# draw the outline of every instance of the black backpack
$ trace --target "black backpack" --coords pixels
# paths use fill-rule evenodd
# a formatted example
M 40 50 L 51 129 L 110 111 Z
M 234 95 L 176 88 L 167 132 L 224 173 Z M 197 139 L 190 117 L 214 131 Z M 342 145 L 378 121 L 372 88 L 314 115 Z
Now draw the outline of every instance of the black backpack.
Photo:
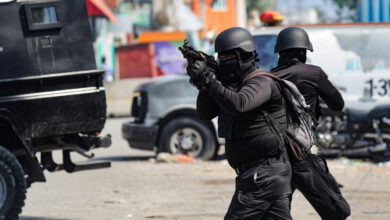
M 271 77 L 276 82 L 285 101 L 287 121 L 287 129 L 283 129 L 280 125 L 270 114 L 263 112 L 263 113 L 268 124 L 278 139 L 282 136 L 283 139 L 290 156 L 292 156 L 299 161 L 304 160 L 310 152 L 310 148 L 315 144 L 315 137 L 316 121 L 310 108 L 307 104 L 303 96 L 292 81 L 281 79 L 274 75 L 263 71 L 264 70 L 257 70 L 250 75 L 250 78 L 261 75 Z

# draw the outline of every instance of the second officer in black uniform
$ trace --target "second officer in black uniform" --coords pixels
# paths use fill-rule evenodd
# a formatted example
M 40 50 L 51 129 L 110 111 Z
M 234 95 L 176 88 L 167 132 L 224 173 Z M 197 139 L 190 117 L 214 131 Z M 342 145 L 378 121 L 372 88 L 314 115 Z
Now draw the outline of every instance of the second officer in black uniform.
M 307 34 L 302 28 L 296 27 L 289 27 L 284 29 L 278 34 L 277 41 L 275 48 L 275 53 L 279 53 L 279 57 L 278 66 L 270 71 L 279 77 L 293 82 L 297 87 L 310 107 L 314 117 L 318 120 L 321 113 L 319 103 L 319 96 L 323 99 L 330 109 L 338 111 L 342 110 L 344 106 L 344 101 L 339 91 L 332 84 L 323 70 L 318 66 L 306 64 L 306 50 L 314 51 L 312 45 Z M 325 160 L 317 155 L 309 154 L 306 160 L 301 161 L 295 160 L 291 154 L 290 159 L 292 166 L 292 188 L 300 190 L 305 197 L 316 210 L 323 220 L 343 220 L 350 215 L 350 208 L 348 203 L 343 197 L 335 179 L 330 173 L 327 167 Z
M 256 62 L 257 58 L 256 47 L 252 35 L 245 29 L 236 27 L 225 30 L 218 35 L 215 42 L 215 50 L 218 54 L 219 67 L 216 75 L 217 79 L 211 78 L 205 80 L 206 88 L 201 88 L 197 100 L 197 110 L 201 119 L 210 120 L 218 116 L 218 135 L 226 139 L 225 149 L 228 162 L 237 173 L 235 191 L 224 219 L 291 219 L 289 208 L 291 169 L 283 142 L 269 127 L 265 118 L 265 114 L 271 114 L 281 125 L 286 126 L 286 120 L 284 102 L 276 84 L 270 77 L 256 75 Z M 188 67 L 189 74 L 201 71 L 204 64 L 200 61 L 194 65 Z

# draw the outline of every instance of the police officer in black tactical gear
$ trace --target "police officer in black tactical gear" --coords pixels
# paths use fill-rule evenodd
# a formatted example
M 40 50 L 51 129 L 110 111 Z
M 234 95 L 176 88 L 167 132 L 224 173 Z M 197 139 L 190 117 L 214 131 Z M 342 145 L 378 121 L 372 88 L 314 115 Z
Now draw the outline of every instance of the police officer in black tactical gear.
M 221 32 L 217 37 L 215 43 L 215 49 L 218 54 L 218 69 L 216 73 L 216 78 L 209 78 L 204 80 L 205 87 L 200 89 L 197 100 L 197 110 L 201 119 L 210 120 L 218 116 L 218 135 L 226 139 L 225 151 L 228 162 L 237 173 L 236 182 L 236 189 L 224 219 L 291 219 L 289 208 L 289 197 L 291 193 L 290 183 L 291 179 L 291 168 L 283 141 L 280 138 L 279 134 L 275 134 L 268 125 L 264 115 L 271 114 L 283 127 L 287 125 L 284 104 L 280 91 L 273 79 L 267 76 L 255 75 L 258 71 L 255 63 L 257 59 L 256 46 L 252 36 L 246 29 L 235 27 Z M 189 75 L 196 74 L 203 69 L 204 63 L 199 62 L 187 68 Z
M 330 109 L 338 111 L 342 110 L 344 106 L 344 101 L 339 91 L 332 85 L 327 76 L 321 68 L 317 66 L 305 64 L 306 60 L 306 50 L 314 51 L 312 45 L 307 34 L 302 28 L 294 27 L 289 27 L 282 30 L 278 35 L 274 53 L 279 53 L 278 66 L 270 71 L 275 75 L 281 78 L 292 81 L 297 87 L 312 110 L 317 121 L 320 116 L 319 96 L 323 99 Z M 335 178 L 329 173 L 325 159 L 313 154 L 309 154 L 307 159 L 302 161 L 294 160 L 293 156 L 290 157 L 292 168 L 292 181 L 291 183 L 293 191 L 299 189 L 302 193 L 324 220 L 342 220 L 346 218 L 350 215 L 350 208 L 348 203 L 342 196 Z

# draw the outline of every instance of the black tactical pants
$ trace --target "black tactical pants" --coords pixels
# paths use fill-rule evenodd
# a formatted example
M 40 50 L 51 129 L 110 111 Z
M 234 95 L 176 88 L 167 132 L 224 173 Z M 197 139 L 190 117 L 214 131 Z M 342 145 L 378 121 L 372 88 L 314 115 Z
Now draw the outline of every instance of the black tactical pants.
M 346 200 L 343 197 L 336 181 L 329 171 L 325 159 L 317 155 L 310 154 L 306 160 L 292 163 L 292 190 L 298 189 L 306 198 L 321 217 L 324 220 L 345 220 L 350 214 L 350 207 Z
M 290 214 L 289 205 L 289 198 L 291 194 L 291 189 L 290 185 L 291 177 L 291 167 L 289 162 L 285 160 L 274 162 L 267 160 L 265 162 L 251 168 L 240 174 L 236 177 L 236 189 L 226 215 L 225 216 L 225 220 L 247 220 L 274 219 L 287 220 L 292 219 Z

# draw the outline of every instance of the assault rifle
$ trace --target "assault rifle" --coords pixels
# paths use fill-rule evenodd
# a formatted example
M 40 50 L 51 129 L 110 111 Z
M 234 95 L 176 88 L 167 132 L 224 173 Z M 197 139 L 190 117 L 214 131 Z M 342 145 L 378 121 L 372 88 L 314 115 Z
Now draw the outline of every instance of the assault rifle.
M 211 76 L 216 74 L 215 73 L 217 68 L 217 62 L 216 62 L 214 57 L 206 54 L 200 51 L 196 51 L 191 45 L 190 47 L 188 40 L 185 40 L 183 46 L 178 48 L 179 49 L 183 55 L 184 58 L 187 59 L 188 65 L 189 67 L 195 64 L 196 61 L 202 61 L 205 63 L 205 67 L 200 71 L 202 72 L 193 72 L 187 71 L 187 73 L 190 77 L 190 83 L 194 86 L 198 88 L 202 88 L 205 87 L 205 79 L 207 79 L 210 75 L 211 73 Z

